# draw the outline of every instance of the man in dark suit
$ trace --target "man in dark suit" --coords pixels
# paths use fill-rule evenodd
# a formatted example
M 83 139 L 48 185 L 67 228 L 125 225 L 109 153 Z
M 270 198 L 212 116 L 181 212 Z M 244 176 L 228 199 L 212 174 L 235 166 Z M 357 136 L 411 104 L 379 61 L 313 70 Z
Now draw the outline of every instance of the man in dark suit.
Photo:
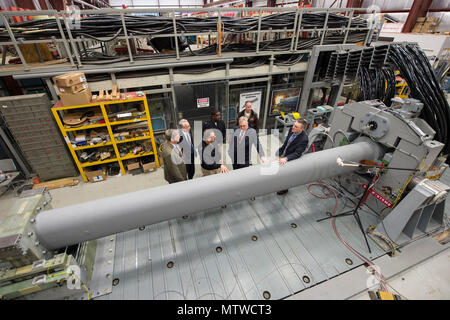
M 291 130 L 287 136 L 283 144 L 280 148 L 276 153 L 279 158 L 279 164 L 283 165 L 290 161 L 300 158 L 305 150 L 308 144 L 308 137 L 304 129 L 306 126 L 306 121 L 302 119 L 298 119 L 294 124 Z M 280 195 L 284 194 L 288 192 L 288 190 L 281 190 L 276 193 Z
M 194 146 L 194 142 L 192 137 L 191 128 L 189 122 L 185 119 L 179 120 L 180 134 L 180 140 L 179 145 L 182 150 L 183 154 L 183 159 L 185 163 L 188 179 L 192 179 L 195 173 L 195 164 L 194 159 L 196 156 L 196 151 Z
M 249 128 L 249 124 L 246 117 L 242 116 L 238 122 L 240 127 L 236 127 L 234 132 L 232 136 L 230 137 L 228 153 L 232 161 L 233 167 L 234 170 L 250 166 L 251 154 L 252 146 L 254 146 L 258 153 L 261 158 L 262 162 L 267 162 L 263 149 L 259 141 L 258 136 L 255 130 L 251 128 Z
M 211 121 L 205 122 L 203 126 L 203 132 L 204 132 L 209 129 L 214 129 L 216 143 L 221 143 L 225 144 L 226 142 L 226 127 L 225 123 L 221 118 L 221 112 L 217 110 L 213 110 L 211 114 Z

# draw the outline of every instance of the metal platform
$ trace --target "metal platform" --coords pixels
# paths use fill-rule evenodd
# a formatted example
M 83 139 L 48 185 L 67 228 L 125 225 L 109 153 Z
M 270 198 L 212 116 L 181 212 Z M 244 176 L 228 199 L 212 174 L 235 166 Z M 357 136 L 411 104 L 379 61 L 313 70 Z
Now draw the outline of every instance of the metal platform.
M 292 189 L 285 195 L 270 194 L 230 205 L 225 209 L 215 209 L 192 216 L 176 219 L 117 235 L 115 252 L 112 293 L 102 296 L 97 299 L 217 299 L 221 300 L 236 299 L 282 299 L 362 265 L 363 261 L 356 257 L 339 241 L 332 228 L 330 220 L 315 222 L 334 208 L 335 202 L 334 198 L 323 200 L 318 199 L 309 194 L 304 185 Z M 387 254 L 369 238 L 372 254 L 368 252 L 364 239 L 353 217 L 336 218 L 336 226 L 343 239 L 367 258 L 374 259 Z M 378 218 L 364 209 L 360 214 L 364 228 L 376 224 Z M 344 201 L 340 201 L 338 212 L 343 209 Z

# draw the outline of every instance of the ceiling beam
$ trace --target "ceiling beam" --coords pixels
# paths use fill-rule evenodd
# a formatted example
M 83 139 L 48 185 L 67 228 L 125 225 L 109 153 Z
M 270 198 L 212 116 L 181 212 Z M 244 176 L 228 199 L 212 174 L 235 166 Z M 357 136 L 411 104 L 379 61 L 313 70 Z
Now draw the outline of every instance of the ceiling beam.
M 226 4 L 232 2 L 238 2 L 235 0 L 218 0 L 220 1 L 216 1 L 212 2 L 212 1 L 204 6 L 205 7 L 211 7 L 223 4 Z
M 417 18 L 422 17 L 426 17 L 427 13 L 432 2 L 432 0 L 414 0 L 406 21 L 403 27 L 402 32 L 403 33 L 407 33 L 411 32 L 417 20 Z

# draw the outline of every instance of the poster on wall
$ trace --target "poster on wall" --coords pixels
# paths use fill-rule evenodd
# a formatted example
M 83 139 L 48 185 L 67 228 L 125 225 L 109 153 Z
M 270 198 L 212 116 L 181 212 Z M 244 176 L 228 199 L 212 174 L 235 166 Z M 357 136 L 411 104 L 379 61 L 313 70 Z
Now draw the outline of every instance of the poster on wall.
M 262 91 L 253 91 L 251 92 L 244 92 L 240 94 L 239 111 L 239 112 L 243 110 L 245 107 L 245 102 L 249 100 L 252 104 L 252 108 L 259 116 L 260 112 L 261 103 L 262 95 Z
M 270 111 L 270 115 L 277 115 L 281 112 L 287 113 L 291 113 L 296 111 L 297 105 L 300 95 L 301 89 L 299 88 L 284 88 L 286 89 L 272 90 L 272 97 Z

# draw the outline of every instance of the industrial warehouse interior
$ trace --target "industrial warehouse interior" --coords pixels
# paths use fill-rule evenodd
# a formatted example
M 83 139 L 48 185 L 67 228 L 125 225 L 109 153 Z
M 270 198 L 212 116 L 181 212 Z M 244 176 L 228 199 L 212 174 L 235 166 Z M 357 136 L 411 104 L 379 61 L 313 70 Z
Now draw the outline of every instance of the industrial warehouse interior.
M 176 1 L 104 0 L 0 0 L 0 39 L 2 62 L 0 69 L 0 300 L 98 300 L 256 301 L 262 305 L 277 300 L 291 301 L 310 300 L 450 300 L 450 169 L 450 85 L 450 0 L 299 0 L 180 0 Z M 185 306 L 177 315 L 210 315 Z M 222 305 L 222 315 L 239 314 L 235 309 Z M 269 315 L 255 305 L 250 309 L 252 314 Z

